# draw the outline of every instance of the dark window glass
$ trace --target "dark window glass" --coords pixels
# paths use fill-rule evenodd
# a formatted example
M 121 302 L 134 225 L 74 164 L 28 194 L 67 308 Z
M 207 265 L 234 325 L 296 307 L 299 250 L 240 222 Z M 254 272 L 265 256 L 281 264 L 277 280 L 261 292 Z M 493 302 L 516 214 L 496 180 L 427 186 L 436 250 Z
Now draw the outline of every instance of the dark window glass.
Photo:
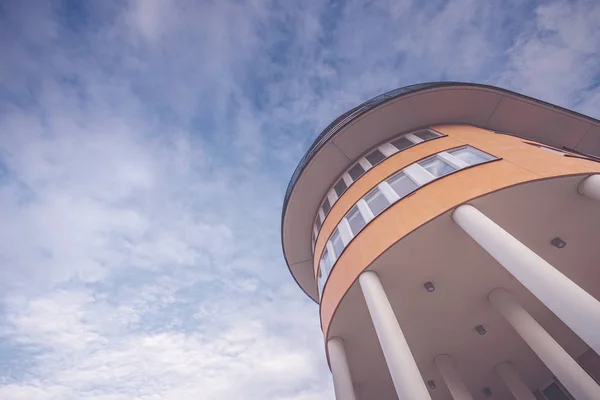
M 365 158 L 370 162 L 373 167 L 382 161 L 385 160 L 385 155 L 380 151 L 377 149 L 372 152 L 368 154 Z
M 391 142 L 391 144 L 399 150 L 402 150 L 411 146 L 414 144 L 410 140 L 405 137 L 401 137 Z
M 336 184 L 334 187 L 334 189 L 337 195 L 340 196 L 346 191 L 347 187 L 347 186 L 342 177 Z
M 545 389 L 543 391 L 544 394 L 548 400 L 570 400 L 569 396 L 561 389 L 557 383 L 553 383 Z
M 418 137 L 425 141 L 435 138 L 439 137 L 440 135 L 436 133 L 429 130 L 423 130 L 413 133 L 413 134 Z
M 358 163 L 356 163 L 348 172 L 348 173 L 354 181 L 358 180 L 362 174 L 364 174 L 365 171 L 362 166 Z
M 317 227 L 317 231 L 319 231 L 321 229 L 322 223 L 321 219 L 320 214 L 317 214 L 316 223 Z
M 331 208 L 331 206 L 328 197 L 325 197 L 325 198 L 322 204 L 322 207 L 324 215 L 327 215 Z

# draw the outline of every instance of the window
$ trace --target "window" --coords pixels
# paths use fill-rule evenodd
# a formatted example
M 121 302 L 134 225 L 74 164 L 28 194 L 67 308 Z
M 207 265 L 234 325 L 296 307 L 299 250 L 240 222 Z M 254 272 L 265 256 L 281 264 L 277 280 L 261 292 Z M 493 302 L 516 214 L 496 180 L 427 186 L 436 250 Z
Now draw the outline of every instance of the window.
M 324 285 L 330 273 L 332 265 L 329 255 L 327 250 L 325 250 L 321 258 L 319 265 L 318 286 L 319 292 L 319 296 L 323 295 L 322 294 Z
M 334 189 L 336 193 L 338 196 L 339 197 L 346 191 L 347 187 L 347 186 L 343 178 L 340 178 L 339 180 L 334 187 Z
M 418 164 L 425 169 L 437 178 L 437 177 L 441 177 L 453 172 L 457 169 L 445 162 L 440 158 L 435 156 L 422 161 Z
M 336 229 L 333 234 L 330 240 L 334 251 L 334 259 L 336 259 L 340 256 L 343 251 L 345 247 L 338 229 Z
M 385 156 L 382 152 L 377 149 L 376 149 L 370 153 L 366 156 L 365 157 L 369 162 L 372 166 L 375 166 L 386 158 Z
M 332 266 L 331 262 L 331 258 L 329 257 L 329 253 L 327 249 L 323 252 L 323 253 L 320 264 L 323 275 L 326 278 L 329 274 Z
M 370 192 L 365 198 L 366 203 L 367 203 L 369 208 L 372 212 L 375 217 L 377 216 L 389 206 L 389 202 L 378 188 Z
M 322 204 L 322 208 L 324 215 L 327 215 L 331 208 L 331 206 L 328 197 L 326 196 Z
M 545 395 L 548 400 L 570 400 L 570 397 L 563 391 L 559 385 L 555 382 L 556 383 L 553 383 L 545 389 L 543 390 L 543 394 Z
M 543 146 L 538 146 L 539 148 L 547 151 L 550 152 L 563 156 L 565 155 L 565 153 L 555 149 Z
M 354 206 L 347 215 L 347 219 L 351 229 L 353 235 L 357 235 L 362 229 L 366 225 L 366 221 L 360 212 L 357 206 Z
M 491 160 L 490 156 L 482 152 L 470 147 L 461 148 L 449 151 L 450 154 L 456 157 L 470 165 L 474 165 L 482 163 Z
M 439 137 L 440 135 L 432 131 L 428 130 L 420 130 L 422 131 L 414 132 L 413 134 L 418 137 L 425 141 L 433 139 Z
M 365 171 L 361 165 L 357 162 L 348 172 L 348 173 L 354 181 L 358 180 L 365 172 Z
M 323 268 L 319 267 L 318 272 L 318 276 L 317 280 L 318 286 L 318 293 L 320 299 L 323 290 L 324 282 L 323 276 L 322 269 Z
M 414 143 L 410 141 L 410 140 L 403 136 L 399 138 L 392 141 L 391 140 L 391 144 L 399 150 L 402 150 L 409 147 L 413 145 Z
M 319 231 L 321 229 L 322 223 L 320 215 L 320 213 L 317 213 L 317 217 L 315 223 L 316 221 L 317 231 Z
M 397 194 L 401 198 L 405 196 L 413 191 L 419 187 L 405 174 L 401 172 L 401 173 L 395 175 L 387 180 L 388 183 Z
M 554 153 L 565 157 L 566 153 L 557 149 L 547 146 L 541 145 L 537 143 L 524 141 L 523 143 L 539 148 L 546 151 Z

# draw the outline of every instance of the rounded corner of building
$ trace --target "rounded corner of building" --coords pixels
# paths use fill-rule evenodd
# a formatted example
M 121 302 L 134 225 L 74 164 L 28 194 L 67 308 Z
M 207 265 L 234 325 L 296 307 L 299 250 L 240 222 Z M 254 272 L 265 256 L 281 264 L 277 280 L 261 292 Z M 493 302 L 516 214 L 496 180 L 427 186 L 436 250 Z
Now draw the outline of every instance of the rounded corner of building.
M 318 304 L 321 325 L 337 398 L 354 398 L 357 386 L 367 398 L 436 398 L 428 393 L 441 384 L 466 395 L 477 391 L 503 398 L 520 390 L 525 399 L 532 397 L 529 387 L 545 391 L 550 380 L 558 378 L 576 398 L 597 398 L 600 390 L 573 359 L 591 366 L 589 353 L 600 349 L 595 333 L 600 326 L 600 291 L 589 284 L 598 257 L 589 238 L 600 236 L 600 204 L 600 141 L 600 121 L 506 90 L 485 85 L 451 82 L 435 82 L 403 88 L 373 98 L 339 117 L 322 132 L 298 165 L 285 194 L 281 227 L 283 253 L 290 272 L 302 290 Z M 555 340 L 571 349 L 571 356 L 558 345 L 540 349 L 533 339 L 553 340 L 541 325 L 549 325 Z M 567 310 L 582 306 L 591 318 L 579 319 Z M 505 297 L 487 296 L 496 288 L 505 288 Z M 548 281 L 535 279 L 537 271 L 548 273 Z M 523 339 L 534 352 L 520 351 Z M 512 320 L 515 313 L 529 316 L 524 320 Z M 558 318 L 549 318 L 543 307 L 550 309 Z M 560 323 L 572 329 L 559 332 Z M 469 374 L 464 382 L 458 372 Z M 567 373 L 560 365 L 572 366 Z M 510 334 L 511 324 L 518 334 Z

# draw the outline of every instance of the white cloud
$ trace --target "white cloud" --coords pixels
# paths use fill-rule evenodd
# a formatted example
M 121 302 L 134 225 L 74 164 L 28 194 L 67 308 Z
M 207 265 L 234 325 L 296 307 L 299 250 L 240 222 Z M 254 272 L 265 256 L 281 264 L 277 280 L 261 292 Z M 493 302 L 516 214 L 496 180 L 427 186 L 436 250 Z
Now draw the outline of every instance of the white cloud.
M 556 1 L 537 7 L 531 26 L 517 37 L 514 45 L 509 51 L 509 60 L 508 67 L 499 82 L 538 98 L 568 107 L 577 106 L 598 115 L 596 110 L 589 109 L 587 98 L 597 93 L 596 89 L 600 70 L 600 28 L 597 22 L 600 17 L 600 5 L 596 2 L 584 1 L 580 2 Z
M 341 112 L 384 90 L 422 80 L 459 79 L 501 83 L 512 89 L 593 112 L 598 104 L 598 8 L 595 3 L 554 1 L 537 7 L 510 2 L 498 5 L 468 1 L 420 3 L 414 2 L 279 3 L 271 1 L 133 1 L 86 3 L 68 10 L 56 2 L 15 2 L 0 15 L 0 181 L 0 313 L 0 350 L 5 361 L 0 366 L 0 399 L 258 399 L 321 400 L 333 397 L 319 326 L 317 307 L 294 285 L 280 254 L 279 222 L 283 192 L 297 160 L 318 131 Z

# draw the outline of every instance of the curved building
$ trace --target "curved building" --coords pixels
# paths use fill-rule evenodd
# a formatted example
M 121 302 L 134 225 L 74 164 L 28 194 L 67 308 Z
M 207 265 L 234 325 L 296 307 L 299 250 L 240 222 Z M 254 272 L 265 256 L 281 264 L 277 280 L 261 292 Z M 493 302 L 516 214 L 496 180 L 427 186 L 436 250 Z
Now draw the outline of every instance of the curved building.
M 517 93 L 485 85 L 445 82 L 409 86 L 376 97 L 342 115 L 323 131 L 302 159 L 286 191 L 282 219 L 282 245 L 289 269 L 303 291 L 319 305 L 321 326 L 337 399 L 349 400 L 392 399 L 414 400 L 479 399 L 600 399 L 600 157 L 600 121 Z

